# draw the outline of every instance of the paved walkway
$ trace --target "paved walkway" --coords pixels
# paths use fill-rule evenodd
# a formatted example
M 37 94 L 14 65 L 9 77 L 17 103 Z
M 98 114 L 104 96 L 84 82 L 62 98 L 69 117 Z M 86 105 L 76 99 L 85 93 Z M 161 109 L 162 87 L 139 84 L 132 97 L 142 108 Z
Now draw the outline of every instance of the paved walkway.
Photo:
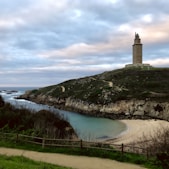
M 63 166 L 71 167 L 75 169 L 145 169 L 145 168 L 140 166 L 131 164 L 118 162 L 113 160 L 97 158 L 93 157 L 77 156 L 67 155 L 52 153 L 45 153 L 30 151 L 26 150 L 22 150 L 6 148 L 0 148 L 0 154 L 4 155 L 13 156 L 23 156 L 32 159 L 36 161 L 40 161 Z

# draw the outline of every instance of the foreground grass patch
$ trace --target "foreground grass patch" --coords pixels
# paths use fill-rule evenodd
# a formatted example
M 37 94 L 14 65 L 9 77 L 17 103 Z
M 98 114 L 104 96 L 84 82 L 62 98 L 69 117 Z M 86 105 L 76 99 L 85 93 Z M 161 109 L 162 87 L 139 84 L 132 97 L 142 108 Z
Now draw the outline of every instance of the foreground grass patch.
M 37 162 L 34 161 L 26 158 L 22 156 L 21 157 L 19 156 L 11 156 L 7 157 L 9 156 L 0 155 L 0 169 L 70 169 L 72 168 L 68 168 L 60 166 L 48 164 L 47 163 Z

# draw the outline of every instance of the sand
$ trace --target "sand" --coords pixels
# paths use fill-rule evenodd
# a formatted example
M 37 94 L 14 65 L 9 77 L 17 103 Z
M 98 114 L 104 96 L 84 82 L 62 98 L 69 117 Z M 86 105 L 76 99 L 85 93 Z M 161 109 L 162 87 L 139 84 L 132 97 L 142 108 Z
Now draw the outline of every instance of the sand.
M 169 122 L 161 120 L 121 120 L 121 122 L 125 123 L 127 127 L 127 130 L 122 133 L 122 134 L 118 136 L 118 138 L 114 140 L 111 140 L 108 142 L 112 142 L 116 144 L 128 144 L 132 142 L 135 142 L 140 140 L 140 138 L 143 138 L 143 135 L 147 137 L 147 139 L 150 135 L 154 135 L 156 132 L 158 130 L 164 127 L 164 128 L 167 127 L 169 128 Z
M 48 163 L 55 164 L 67 167 L 71 167 L 75 169 L 145 169 L 145 168 L 138 165 L 131 164 L 118 162 L 113 160 L 96 158 L 94 157 L 76 156 L 59 154 L 53 153 L 44 153 L 31 151 L 14 149 L 4 148 L 0 148 L 0 154 L 11 156 L 23 156 L 34 160 L 37 161 L 47 162 Z

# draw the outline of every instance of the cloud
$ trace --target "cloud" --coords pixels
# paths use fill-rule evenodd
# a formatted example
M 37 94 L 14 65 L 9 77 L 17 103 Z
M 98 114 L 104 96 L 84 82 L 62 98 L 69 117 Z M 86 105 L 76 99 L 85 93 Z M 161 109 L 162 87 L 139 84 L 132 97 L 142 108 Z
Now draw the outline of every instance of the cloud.
M 152 60 L 148 60 L 148 64 L 149 63 L 154 66 L 161 67 L 168 67 L 169 63 L 169 58 L 162 58 L 164 59 L 157 58 L 159 59 Z
M 91 44 L 82 43 L 74 44 L 65 48 L 64 48 L 57 50 L 52 50 L 39 54 L 39 56 L 49 58 L 65 57 L 76 57 L 85 55 L 100 55 L 98 54 L 104 52 L 104 54 L 112 52 L 115 52 L 119 50 L 121 46 L 123 48 L 124 48 L 128 47 L 129 41 L 129 36 L 125 35 L 117 37 L 114 37 L 110 35 L 110 37 L 107 37 L 107 42 L 106 42 Z M 117 42 L 119 43 L 116 43 Z
M 155 2 L 152 0 L 94 0 L 87 1 L 77 0 L 64 0 L 60 1 L 52 0 L 14 0 L 16 1 L 7 0 L 5 1 L 0 1 L 0 60 L 1 86 L 9 84 L 12 85 L 29 85 L 29 80 L 25 80 L 31 78 L 30 86 L 33 86 L 57 83 L 63 80 L 94 74 L 113 69 L 122 67 L 126 64 L 131 63 L 132 57 L 132 46 L 135 31 L 139 33 L 143 44 L 144 61 L 156 66 L 169 66 L 168 60 L 169 52 L 168 48 L 169 44 L 169 36 L 168 32 L 169 28 L 169 12 L 168 8 L 169 2 L 165 0 Z

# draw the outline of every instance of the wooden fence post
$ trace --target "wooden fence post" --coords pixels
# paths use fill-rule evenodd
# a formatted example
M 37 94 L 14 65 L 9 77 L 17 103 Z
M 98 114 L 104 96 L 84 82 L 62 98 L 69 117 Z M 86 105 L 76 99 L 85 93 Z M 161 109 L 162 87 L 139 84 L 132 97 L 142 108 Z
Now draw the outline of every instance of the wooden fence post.
M 19 138 L 18 132 L 16 135 L 16 142 L 18 142 Z
M 149 155 L 148 149 L 147 148 L 146 151 L 146 155 L 148 161 Z
M 43 138 L 42 141 L 42 148 L 46 147 L 45 146 L 45 138 Z
M 81 138 L 80 143 L 80 147 L 82 150 L 83 146 L 83 143 Z
M 123 156 L 124 153 L 124 144 L 122 142 L 121 152 Z

